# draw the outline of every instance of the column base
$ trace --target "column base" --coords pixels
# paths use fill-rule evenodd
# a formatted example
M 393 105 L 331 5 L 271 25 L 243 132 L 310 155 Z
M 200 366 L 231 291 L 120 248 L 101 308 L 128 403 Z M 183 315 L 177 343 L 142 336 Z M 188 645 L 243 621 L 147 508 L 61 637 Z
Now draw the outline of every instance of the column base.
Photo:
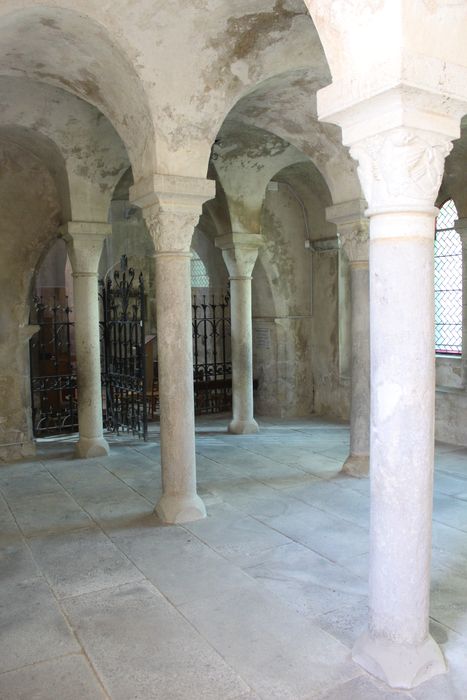
M 346 474 L 354 477 L 361 478 L 365 477 L 369 475 L 369 455 L 351 455 L 346 459 L 341 471 Z
M 352 651 L 353 660 L 374 676 L 380 679 L 393 688 L 406 689 L 413 688 L 435 676 L 446 672 L 447 668 L 442 652 L 430 635 L 422 644 L 416 646 L 394 642 L 386 639 L 372 637 L 366 631 L 356 642 Z
M 192 522 L 206 517 L 206 508 L 201 498 L 196 494 L 189 496 L 176 496 L 164 494 L 156 505 L 155 512 L 162 521 L 169 524 L 180 524 L 188 522 Z
M 234 434 L 253 434 L 259 432 L 259 427 L 256 421 L 252 419 L 248 421 L 233 419 L 230 423 L 228 428 L 228 432 Z
M 75 447 L 75 458 L 87 459 L 108 456 L 110 451 L 108 443 L 104 438 L 90 438 L 80 437 Z

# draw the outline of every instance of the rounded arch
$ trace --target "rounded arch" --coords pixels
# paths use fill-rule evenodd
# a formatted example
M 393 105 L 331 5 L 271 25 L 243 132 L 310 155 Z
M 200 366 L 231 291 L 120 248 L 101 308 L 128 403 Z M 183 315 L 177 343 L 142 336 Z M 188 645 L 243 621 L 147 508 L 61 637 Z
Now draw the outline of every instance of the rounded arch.
M 94 106 L 106 116 L 120 136 L 126 147 L 135 173 L 138 178 L 153 169 L 154 159 L 154 132 L 146 95 L 141 81 L 132 64 L 114 37 L 110 36 L 108 29 L 89 16 L 71 9 L 43 4 L 13 9 L 4 8 L 0 24 L 0 59 L 3 75 L 26 77 L 64 89 Z
M 214 143 L 212 154 L 216 157 L 223 148 L 229 150 L 237 135 L 240 139 L 248 130 L 255 129 L 271 136 L 293 147 L 302 154 L 304 160 L 310 159 L 321 174 L 332 195 L 333 204 L 363 197 L 355 163 L 342 143 L 341 132 L 337 126 L 317 121 L 316 92 L 330 80 L 324 57 L 321 68 L 294 68 L 275 75 L 259 82 L 254 86 L 250 86 L 234 104 L 223 120 Z

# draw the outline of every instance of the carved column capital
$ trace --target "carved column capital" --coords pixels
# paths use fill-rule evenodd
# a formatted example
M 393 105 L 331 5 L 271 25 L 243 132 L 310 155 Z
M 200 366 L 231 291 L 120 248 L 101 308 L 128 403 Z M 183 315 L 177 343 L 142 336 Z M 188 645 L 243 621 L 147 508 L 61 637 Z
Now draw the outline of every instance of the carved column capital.
M 111 225 L 103 222 L 83 222 L 71 221 L 60 228 L 60 234 L 67 243 L 68 251 L 73 271 L 73 275 L 86 275 L 97 276 L 99 262 L 102 251 L 103 244 L 106 237 L 111 234 Z
M 444 171 L 444 160 L 452 148 L 451 141 L 460 137 L 460 120 L 467 108 L 467 100 L 461 96 L 446 95 L 439 86 L 428 89 L 415 80 L 408 83 L 401 79 L 373 91 L 370 84 L 349 84 L 346 90 L 324 89 L 318 95 L 318 108 L 320 119 L 337 124 L 342 128 L 343 145 L 349 146 L 352 157 L 358 161 L 358 173 L 369 208 L 368 215 L 397 212 L 423 213 L 431 218 L 435 213 L 434 205 Z
M 156 253 L 166 252 L 177 253 L 189 253 L 193 232 L 198 222 L 202 209 L 202 204 L 215 196 L 215 182 L 207 179 L 155 174 L 150 177 L 136 184 L 131 190 L 130 194 L 132 202 L 142 208 L 144 218 L 155 245 Z
M 233 233 L 215 238 L 215 245 L 222 250 L 223 257 L 229 273 L 230 279 L 234 279 L 251 278 L 252 273 L 258 254 L 259 250 L 264 244 L 264 240 L 262 236 L 258 234 Z
M 341 247 L 344 251 L 351 265 L 368 266 L 369 252 L 369 226 L 367 220 L 362 220 L 360 223 L 353 226 L 349 226 L 345 229 L 339 230 L 339 238 Z
M 358 172 L 362 187 L 370 208 L 369 214 L 385 211 L 397 211 L 432 210 L 442 179 L 445 159 L 453 146 L 448 136 L 409 127 L 398 127 L 367 138 L 352 145 L 350 153 L 358 162 Z
M 364 213 L 366 208 L 366 202 L 362 199 L 359 199 L 337 204 L 326 209 L 326 220 L 336 224 L 339 240 L 340 247 L 345 253 L 350 263 L 355 265 L 360 264 L 368 265 L 368 257 L 369 247 L 368 243 L 369 231 L 369 222 Z

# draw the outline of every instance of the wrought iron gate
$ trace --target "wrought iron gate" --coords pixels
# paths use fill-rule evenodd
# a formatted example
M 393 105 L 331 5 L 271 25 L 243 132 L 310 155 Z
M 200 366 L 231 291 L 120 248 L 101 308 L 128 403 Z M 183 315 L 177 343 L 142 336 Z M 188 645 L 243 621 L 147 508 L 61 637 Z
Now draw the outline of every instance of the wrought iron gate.
M 33 435 L 39 437 L 75 432 L 78 428 L 76 370 L 73 351 L 74 333 L 74 324 L 72 320 L 72 311 L 65 296 L 65 304 L 60 304 L 55 296 L 49 303 L 41 297 L 34 296 L 29 323 L 39 326 L 39 331 L 30 339 L 31 389 Z
M 115 433 L 126 432 L 147 439 L 148 402 L 152 413 L 157 413 L 157 362 L 154 363 L 154 380 L 151 392 L 146 385 L 145 330 L 145 293 L 143 276 L 127 266 L 127 256 L 123 256 L 118 270 L 100 282 L 101 320 L 101 354 L 104 428 Z M 55 298 L 49 303 L 35 296 L 30 322 L 39 326 L 39 331 L 30 341 L 33 430 L 36 438 L 78 431 L 76 363 L 74 355 L 74 327 L 72 311 L 67 302 L 60 304 Z M 230 299 L 228 293 L 220 297 L 210 294 L 194 295 L 192 307 L 194 396 L 196 414 L 218 413 L 231 410 L 232 398 L 232 387 Z
M 192 312 L 195 410 L 196 414 L 217 413 L 231 410 L 232 402 L 232 372 L 230 342 L 231 331 L 230 308 L 230 298 L 228 293 L 218 299 L 213 295 L 200 295 L 193 295 Z
M 102 379 L 105 390 L 104 409 L 104 424 L 107 429 L 115 433 L 128 432 L 146 439 L 147 435 L 147 398 L 145 368 L 145 304 L 144 281 L 142 272 L 136 280 L 136 271 L 127 265 L 127 256 L 122 256 L 119 269 L 100 283 L 100 294 L 102 306 L 101 334 L 102 338 Z

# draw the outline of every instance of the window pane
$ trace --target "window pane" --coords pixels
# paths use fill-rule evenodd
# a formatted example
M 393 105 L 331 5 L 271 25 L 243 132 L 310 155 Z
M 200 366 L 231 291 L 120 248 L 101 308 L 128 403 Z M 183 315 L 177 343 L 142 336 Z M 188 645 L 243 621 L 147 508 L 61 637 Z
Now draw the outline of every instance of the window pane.
M 453 200 L 448 200 L 441 209 L 436 221 L 435 254 L 435 345 L 436 352 L 450 354 L 461 354 L 462 350 L 462 247 L 460 237 L 453 227 L 458 215 Z

